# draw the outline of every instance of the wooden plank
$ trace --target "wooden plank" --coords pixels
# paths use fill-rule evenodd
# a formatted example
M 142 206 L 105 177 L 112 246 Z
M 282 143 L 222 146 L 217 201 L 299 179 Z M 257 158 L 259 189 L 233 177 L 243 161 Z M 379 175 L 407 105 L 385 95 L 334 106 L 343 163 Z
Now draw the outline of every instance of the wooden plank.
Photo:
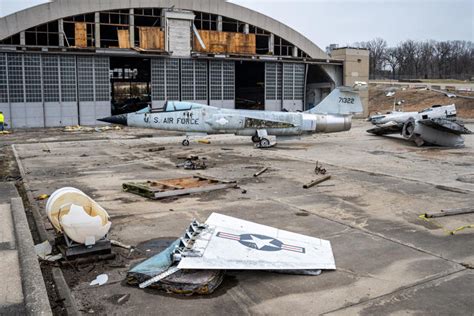
M 139 48 L 145 49 L 164 50 L 165 45 L 164 44 L 164 32 L 158 27 L 139 27 Z
M 460 215 L 465 214 L 469 214 L 474 213 L 474 208 L 461 208 L 459 209 L 449 209 L 441 210 L 441 212 L 433 213 L 427 213 L 424 215 L 428 218 L 433 218 L 449 216 Z
M 129 30 L 117 30 L 118 35 L 119 47 L 119 48 L 123 48 L 125 49 L 130 48 L 130 43 Z
M 217 185 L 213 185 L 193 188 L 180 190 L 168 191 L 161 192 L 155 193 L 155 199 L 160 199 L 168 197 L 185 195 L 212 191 L 225 189 L 230 188 L 232 188 L 236 186 L 235 184 L 219 184 Z
M 244 54 L 256 54 L 256 34 L 230 33 L 229 47 L 228 50 L 229 53 Z
M 84 22 L 76 22 L 75 25 L 75 45 L 76 47 L 85 48 L 87 47 L 87 24 Z
M 194 43 L 193 47 L 194 51 L 218 54 L 222 53 L 243 54 L 256 54 L 256 34 L 248 34 L 228 32 L 209 31 L 203 30 L 198 30 L 199 34 L 204 43 L 206 48 L 202 47 L 196 37 L 194 35 Z

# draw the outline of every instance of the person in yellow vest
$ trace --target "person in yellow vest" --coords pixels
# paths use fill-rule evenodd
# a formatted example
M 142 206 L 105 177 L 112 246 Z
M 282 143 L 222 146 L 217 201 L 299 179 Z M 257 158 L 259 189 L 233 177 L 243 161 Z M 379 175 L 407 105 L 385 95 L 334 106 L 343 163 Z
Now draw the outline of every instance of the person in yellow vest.
M 4 129 L 4 116 L 3 112 L 0 111 L 0 131 L 2 131 L 3 133 Z

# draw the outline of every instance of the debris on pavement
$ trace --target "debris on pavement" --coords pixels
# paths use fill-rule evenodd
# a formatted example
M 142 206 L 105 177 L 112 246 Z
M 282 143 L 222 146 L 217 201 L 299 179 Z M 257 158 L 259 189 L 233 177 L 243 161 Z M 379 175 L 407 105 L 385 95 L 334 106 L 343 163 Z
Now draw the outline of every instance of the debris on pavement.
M 325 175 L 327 172 L 328 171 L 324 168 L 323 167 L 321 163 L 320 165 L 318 160 L 316 163 L 315 169 L 314 171 L 316 175 L 323 174 L 321 175 Z
M 160 199 L 168 197 L 207 192 L 237 187 L 235 181 L 228 181 L 202 176 L 194 176 L 192 177 L 177 178 L 171 179 L 167 179 L 137 183 L 124 183 L 122 186 L 124 191 L 152 199 Z
M 268 171 L 268 169 L 270 168 L 266 167 L 257 172 L 252 176 L 257 177 L 259 176 L 267 171 Z
M 47 240 L 42 243 L 38 244 L 34 246 L 35 250 L 36 253 L 39 258 L 43 260 L 53 262 L 59 260 L 63 258 L 62 254 L 52 255 L 52 247 L 49 241 Z
M 474 208 L 460 208 L 456 209 L 448 209 L 442 210 L 439 212 L 429 213 L 425 213 L 425 217 L 428 218 L 434 218 L 439 217 L 450 216 L 466 214 L 474 213 Z
M 217 288 L 222 280 L 222 273 L 226 270 L 266 270 L 285 273 L 308 275 L 319 275 L 322 269 L 334 270 L 336 268 L 331 246 L 329 241 L 289 232 L 219 214 L 213 212 L 204 225 L 194 220 L 190 225 L 182 237 L 178 239 L 162 252 L 146 260 L 132 268 L 127 275 L 127 283 L 134 285 L 139 284 L 140 288 L 152 287 L 178 293 L 183 289 L 186 294 L 209 294 Z
M 303 186 L 304 189 L 307 189 L 312 187 L 316 185 L 326 181 L 330 179 L 331 177 L 331 175 L 327 175 L 327 176 L 322 177 L 318 179 L 311 181 L 311 182 L 304 185 Z
M 459 208 L 457 209 L 446 209 L 439 212 L 426 213 L 419 216 L 420 219 L 425 221 L 441 229 L 448 235 L 453 235 L 459 232 L 470 228 L 474 228 L 474 224 L 469 224 L 463 225 L 453 229 L 447 227 L 434 219 L 435 218 L 440 218 L 461 215 L 474 214 L 474 208 Z
M 155 148 L 150 148 L 146 151 L 151 152 L 158 152 L 166 150 L 166 148 L 164 147 L 159 147 Z
M 50 197 L 49 196 L 48 194 L 42 194 L 38 195 L 36 198 L 35 196 L 35 200 L 44 200 Z
M 108 275 L 106 274 L 101 274 L 97 276 L 95 280 L 93 280 L 90 284 L 90 286 L 98 285 L 99 286 L 106 284 L 108 280 Z
M 93 127 L 88 127 L 77 125 L 73 126 L 67 126 L 62 130 L 65 132 L 101 132 L 113 130 L 120 130 L 123 129 L 119 126 L 113 126 Z
M 182 167 L 187 170 L 203 170 L 207 169 L 207 163 L 206 165 L 207 158 L 203 157 L 203 158 L 198 157 L 200 156 L 191 155 L 187 157 L 186 156 L 184 163 L 180 163 L 176 165 L 177 168 Z
M 199 142 L 197 143 L 206 144 L 211 144 L 211 141 L 206 139 L 201 139 L 197 141 Z

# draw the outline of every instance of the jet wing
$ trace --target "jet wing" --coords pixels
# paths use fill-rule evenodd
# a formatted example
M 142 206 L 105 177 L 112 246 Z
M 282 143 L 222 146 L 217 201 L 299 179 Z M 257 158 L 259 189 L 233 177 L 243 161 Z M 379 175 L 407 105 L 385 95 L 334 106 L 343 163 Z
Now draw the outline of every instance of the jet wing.
M 382 135 L 397 134 L 401 133 L 403 128 L 403 124 L 395 122 L 392 121 L 378 126 L 374 128 L 367 130 L 367 132 L 373 134 L 378 135 Z
M 471 131 L 465 127 L 463 123 L 459 121 L 451 120 L 440 118 L 432 118 L 434 119 L 429 119 L 419 120 L 418 123 L 419 123 L 437 130 L 455 134 L 457 135 L 466 134 L 472 134 L 472 131 Z
M 193 255 L 184 255 L 178 265 L 178 269 L 214 269 L 237 270 L 301 270 L 336 269 L 335 262 L 330 242 L 325 240 L 294 233 L 219 214 L 213 213 L 206 222 L 207 228 L 197 236 L 192 247 Z

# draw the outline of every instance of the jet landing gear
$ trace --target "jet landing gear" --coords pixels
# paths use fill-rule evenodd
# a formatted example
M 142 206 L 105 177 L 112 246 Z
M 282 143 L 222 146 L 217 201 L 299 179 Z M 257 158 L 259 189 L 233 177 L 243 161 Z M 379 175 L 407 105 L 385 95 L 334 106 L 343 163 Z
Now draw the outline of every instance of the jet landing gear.
M 187 136 L 182 142 L 182 146 L 187 147 L 190 145 L 190 142 Z
M 254 144 L 256 148 L 270 148 L 276 145 L 276 138 L 271 139 L 268 135 L 266 130 L 257 130 L 257 131 L 256 135 L 252 136 L 252 141 Z

